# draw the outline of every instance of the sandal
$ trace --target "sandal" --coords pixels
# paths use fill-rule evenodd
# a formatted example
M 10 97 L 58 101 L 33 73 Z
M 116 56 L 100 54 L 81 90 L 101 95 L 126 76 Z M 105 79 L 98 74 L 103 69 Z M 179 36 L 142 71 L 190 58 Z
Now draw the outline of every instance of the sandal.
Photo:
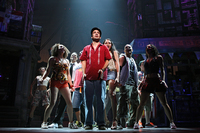
M 113 121 L 111 128 L 111 130 L 116 130 L 117 128 L 117 122 L 115 121 Z

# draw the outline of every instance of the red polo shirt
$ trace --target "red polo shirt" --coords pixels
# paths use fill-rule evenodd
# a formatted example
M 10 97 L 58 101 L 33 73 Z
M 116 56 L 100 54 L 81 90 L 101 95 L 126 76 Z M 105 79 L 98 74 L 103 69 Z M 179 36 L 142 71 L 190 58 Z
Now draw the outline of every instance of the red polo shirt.
M 81 56 L 80 59 L 82 61 L 86 60 L 86 72 L 85 70 L 86 76 L 86 80 L 98 80 L 100 79 L 99 75 L 98 70 L 103 68 L 104 65 L 106 60 L 110 60 L 111 58 L 111 56 L 107 47 L 104 45 L 100 43 L 99 44 L 96 49 L 95 51 L 92 45 L 93 44 L 89 45 L 88 45 L 85 47 L 84 48 Z M 106 80 L 107 76 L 104 76 L 104 80 Z M 107 74 L 105 70 L 104 74 Z

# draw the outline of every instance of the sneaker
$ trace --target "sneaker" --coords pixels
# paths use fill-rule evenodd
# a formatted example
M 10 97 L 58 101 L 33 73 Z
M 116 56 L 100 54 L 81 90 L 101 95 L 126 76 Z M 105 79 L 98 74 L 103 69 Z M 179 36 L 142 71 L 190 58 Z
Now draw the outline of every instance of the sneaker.
M 118 125 L 117 128 L 117 130 L 122 130 L 123 129 L 122 125 Z
M 173 122 L 171 123 L 170 124 L 170 128 L 172 129 L 176 129 L 177 128 L 174 122 Z
M 58 128 L 63 128 L 63 126 L 64 125 L 60 124 L 59 123 Z
M 91 125 L 86 125 L 85 128 L 85 130 L 92 130 L 93 128 L 93 126 Z
M 92 126 L 94 127 L 98 127 L 97 123 L 95 121 Z
M 97 129 L 102 130 L 106 130 L 106 126 L 105 125 L 101 125 L 97 127 L 99 128 Z
M 142 122 L 140 121 L 138 122 L 139 128 L 143 128 Z
M 154 125 L 151 121 L 150 123 L 145 124 L 145 127 L 150 128 L 156 128 L 157 126 L 158 125 Z
M 73 122 L 72 122 L 68 124 L 68 127 L 71 129 L 78 129 L 77 125 Z
M 53 123 L 49 125 L 48 124 L 48 128 L 58 128 L 58 124 L 57 123 Z
M 116 130 L 117 128 L 117 121 L 113 121 L 111 128 L 111 130 Z
M 135 123 L 133 127 L 135 129 L 139 129 L 139 124 Z
M 83 123 L 80 121 L 76 121 L 76 125 L 79 127 L 83 127 Z
M 133 128 L 133 125 L 132 125 L 127 121 L 125 125 L 126 129 L 127 127 L 128 129 Z
M 43 122 L 41 125 L 41 128 L 44 129 L 48 129 L 47 123 Z

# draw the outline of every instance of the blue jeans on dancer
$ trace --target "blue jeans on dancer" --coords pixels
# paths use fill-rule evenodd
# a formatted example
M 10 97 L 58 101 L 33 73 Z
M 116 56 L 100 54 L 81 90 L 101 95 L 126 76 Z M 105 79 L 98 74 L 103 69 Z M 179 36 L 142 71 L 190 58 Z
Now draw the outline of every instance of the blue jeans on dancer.
M 105 89 L 106 85 L 104 80 L 85 80 L 84 83 L 84 95 L 85 113 L 85 125 L 92 125 L 93 123 L 93 107 L 94 94 L 96 97 L 96 103 L 95 102 L 94 104 L 96 104 L 96 120 L 98 126 L 104 125 L 104 105 L 105 93 Z

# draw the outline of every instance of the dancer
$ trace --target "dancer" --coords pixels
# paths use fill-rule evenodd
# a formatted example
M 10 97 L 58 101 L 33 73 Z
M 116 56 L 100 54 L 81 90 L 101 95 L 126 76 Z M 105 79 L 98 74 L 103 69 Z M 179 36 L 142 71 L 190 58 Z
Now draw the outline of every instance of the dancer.
M 69 68 L 72 81 L 73 84 L 75 77 L 76 66 L 78 65 L 77 60 L 78 60 L 78 56 L 76 52 L 73 52 L 70 57 L 70 68 Z
M 49 128 L 63 128 L 63 122 L 65 114 L 65 111 L 67 107 L 65 100 L 61 94 L 60 96 L 60 100 L 57 108 L 56 115 L 52 123 L 53 124 L 48 125 Z M 75 52 L 73 52 L 70 57 L 70 67 L 69 67 L 71 78 L 72 76 L 72 84 L 74 80 L 75 68 L 77 64 L 77 53 Z
M 149 97 L 144 107 L 145 109 L 145 118 L 146 122 L 145 127 L 158 127 L 155 125 L 151 122 L 150 121 L 151 113 L 153 104 L 154 94 L 152 93 L 150 93 Z M 143 60 L 139 62 L 139 66 L 141 70 L 141 71 L 138 72 L 139 81 L 139 85 L 141 83 L 144 77 L 144 64 L 145 60 Z M 141 117 L 138 123 L 140 128 L 143 128 L 142 122 L 142 118 Z M 138 89 L 139 97 L 141 94 L 141 90 Z
M 105 119 L 105 124 L 107 128 L 110 127 L 110 122 L 107 115 L 108 115 L 108 114 L 110 110 L 111 108 L 112 110 L 111 100 L 110 99 L 109 92 L 109 88 L 107 84 L 106 88 L 105 103 L 105 107 L 104 111 L 105 115 L 104 118 L 105 116 L 104 121 Z M 113 91 L 113 94 L 116 98 L 117 105 L 118 103 L 118 101 L 120 93 L 120 88 L 119 87 L 115 87 L 117 88 Z
M 146 56 L 147 58 L 144 64 L 145 72 L 145 76 L 142 82 L 140 83 L 139 88 L 141 88 L 140 104 L 139 105 L 137 111 L 136 117 L 136 121 L 134 125 L 134 129 L 138 129 L 139 127 L 138 122 L 142 114 L 144 107 L 145 104 L 149 97 L 150 93 L 156 92 L 155 93 L 157 96 L 164 109 L 165 113 L 167 116 L 170 122 L 170 125 L 171 129 L 176 129 L 176 127 L 174 123 L 173 118 L 172 112 L 167 102 L 165 91 L 166 93 L 166 90 L 167 86 L 165 82 L 165 78 L 164 63 L 163 59 L 161 55 L 159 55 L 157 48 L 152 44 L 150 44 L 146 46 Z M 161 71 L 161 76 L 159 73 L 159 68 Z
M 51 56 L 48 61 L 46 73 L 44 74 L 42 78 L 42 83 L 47 76 L 50 72 L 52 68 L 53 70 L 53 71 L 51 79 L 51 99 L 50 104 L 46 109 L 44 113 L 44 117 L 43 122 L 41 125 L 41 128 L 46 129 L 48 128 L 47 123 L 47 118 L 49 117 L 56 102 L 58 93 L 60 91 L 61 94 L 65 100 L 66 103 L 68 107 L 67 106 L 67 111 L 69 119 L 69 123 L 68 127 L 72 129 L 76 129 L 78 128 L 73 122 L 73 109 L 71 99 L 71 93 L 68 84 L 68 82 L 73 92 L 74 90 L 74 88 L 72 83 L 71 78 L 69 71 L 69 61 L 65 58 L 68 56 L 69 52 L 69 50 L 63 45 L 58 43 L 54 45 L 53 46 L 51 52 Z
M 107 81 L 109 88 L 109 95 L 111 102 L 112 108 L 113 120 L 112 124 L 111 129 L 117 129 L 117 119 L 116 115 L 117 107 L 117 102 L 115 93 L 114 93 L 118 82 L 119 82 L 119 60 L 118 53 L 112 41 L 110 41 L 112 40 L 108 38 L 104 40 L 103 44 L 107 46 L 109 50 L 110 54 L 112 58 L 109 62 L 107 69 L 108 70 L 107 77 Z
M 128 105 L 129 107 L 129 115 L 128 120 L 126 123 L 127 128 L 131 127 L 132 128 L 135 122 L 136 112 L 137 108 L 139 104 L 138 92 L 137 88 L 138 84 L 138 72 L 136 64 L 133 58 L 132 59 L 132 54 L 133 50 L 131 45 L 130 44 L 126 44 L 124 48 L 125 55 L 123 54 L 121 55 L 119 59 L 120 67 L 120 86 L 121 84 L 120 91 L 120 95 L 118 107 L 118 112 L 117 110 L 118 116 L 118 129 L 121 129 L 125 127 L 125 119 L 128 113 Z
M 36 77 L 33 81 L 30 88 L 30 97 L 33 97 L 32 104 L 30 112 L 27 123 L 26 122 L 26 127 L 30 127 L 31 126 L 31 122 L 34 115 L 34 112 L 40 101 L 41 99 L 42 101 L 42 106 L 44 106 L 45 110 L 49 104 L 49 93 L 50 89 L 47 90 L 48 82 L 50 87 L 50 78 L 48 77 L 45 78 L 42 84 L 41 81 L 40 83 L 42 76 L 43 76 L 45 71 L 45 67 L 40 67 L 39 69 L 39 73 L 42 75 L 36 76 Z M 37 85 L 37 90 L 36 88 L 35 93 L 33 96 L 32 90 L 33 92 L 33 88 L 36 83 Z
M 94 128 L 92 127 L 93 121 L 93 110 L 92 108 L 93 104 L 93 100 L 94 94 L 96 97 L 96 120 L 99 130 L 106 130 L 106 128 L 104 124 L 104 107 L 105 91 L 106 87 L 104 82 L 102 81 L 107 79 L 103 79 L 103 75 L 106 68 L 111 57 L 108 48 L 104 45 L 99 42 L 101 38 L 101 31 L 100 29 L 95 27 L 91 31 L 91 35 L 92 41 L 91 45 L 86 45 L 88 46 L 84 47 L 83 52 L 80 58 L 82 64 L 83 72 L 83 78 L 85 79 L 84 84 L 84 94 L 85 114 L 85 123 L 86 125 L 85 130 L 88 130 Z
M 73 110 L 74 110 L 77 120 L 76 124 L 77 124 L 78 127 L 83 127 L 83 123 L 81 122 L 81 118 L 80 113 L 81 115 L 80 107 L 83 101 L 83 97 L 82 92 L 83 88 L 82 77 L 82 65 L 80 61 L 76 66 L 75 69 L 74 85 L 75 91 L 73 92 L 72 99 Z M 79 53 L 79 57 L 81 56 L 82 52 L 81 50 Z

